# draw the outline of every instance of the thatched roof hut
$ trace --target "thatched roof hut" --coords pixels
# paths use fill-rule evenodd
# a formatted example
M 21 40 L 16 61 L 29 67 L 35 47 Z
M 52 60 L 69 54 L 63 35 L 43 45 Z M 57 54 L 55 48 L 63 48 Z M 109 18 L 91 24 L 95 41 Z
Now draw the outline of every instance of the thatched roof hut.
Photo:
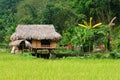
M 49 39 L 54 41 L 58 41 L 63 37 L 58 33 L 56 32 L 54 26 L 52 25 L 18 25 L 16 29 L 16 32 L 12 34 L 11 39 L 13 41 L 17 40 L 30 39 L 34 39 L 38 40 Z

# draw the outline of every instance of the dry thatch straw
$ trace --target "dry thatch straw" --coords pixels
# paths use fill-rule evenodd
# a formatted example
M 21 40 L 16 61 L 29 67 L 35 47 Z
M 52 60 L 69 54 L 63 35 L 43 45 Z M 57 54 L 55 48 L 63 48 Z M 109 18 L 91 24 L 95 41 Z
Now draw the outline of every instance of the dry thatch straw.
M 13 46 L 18 46 L 23 42 L 24 42 L 26 47 L 32 47 L 31 43 L 25 40 L 15 40 L 17 41 L 13 41 L 8 45 Z
M 22 41 L 25 41 L 23 40 L 15 40 L 17 41 L 13 41 L 8 45 L 13 46 L 19 46 Z
M 59 33 L 56 32 L 54 26 L 52 25 L 18 25 L 16 29 L 16 32 L 12 34 L 11 39 L 12 41 L 16 40 L 29 39 L 34 39 L 39 40 L 48 39 L 56 41 L 60 40 L 62 37 Z

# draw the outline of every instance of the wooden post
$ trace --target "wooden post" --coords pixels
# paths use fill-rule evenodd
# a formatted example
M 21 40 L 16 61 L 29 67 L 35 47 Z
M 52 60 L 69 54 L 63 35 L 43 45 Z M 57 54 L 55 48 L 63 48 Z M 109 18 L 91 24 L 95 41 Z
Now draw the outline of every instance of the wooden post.
M 111 39 L 110 34 L 110 30 L 108 33 L 108 39 L 107 46 L 107 50 L 110 51 L 110 46 L 111 48 L 110 41 L 110 37 Z M 115 16 L 110 22 L 109 25 L 111 27 L 115 25 L 115 23 L 113 23 L 116 18 Z
M 17 47 L 13 46 L 11 52 L 12 53 L 16 54 L 15 53 L 15 48 Z
M 36 57 L 37 57 L 37 49 L 33 49 L 34 52 Z
M 53 49 L 49 49 L 49 58 L 52 59 L 56 57 L 54 53 L 53 52 L 52 53 Z

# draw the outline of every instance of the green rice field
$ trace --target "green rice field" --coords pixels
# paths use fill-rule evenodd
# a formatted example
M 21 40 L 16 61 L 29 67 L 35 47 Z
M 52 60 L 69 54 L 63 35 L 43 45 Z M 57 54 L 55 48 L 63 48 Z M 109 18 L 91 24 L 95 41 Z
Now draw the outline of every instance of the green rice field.
M 120 80 L 120 60 L 118 59 L 87 59 L 73 58 L 55 59 L 54 60 L 50 59 L 45 59 L 37 58 L 30 56 L 14 54 L 6 53 L 2 52 L 1 54 L 0 52 L 0 80 Z

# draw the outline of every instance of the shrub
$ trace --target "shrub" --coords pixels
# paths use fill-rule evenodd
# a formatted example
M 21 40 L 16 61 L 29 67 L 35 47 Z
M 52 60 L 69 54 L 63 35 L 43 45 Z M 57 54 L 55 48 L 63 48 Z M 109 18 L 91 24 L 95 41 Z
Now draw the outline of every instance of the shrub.
M 120 50 L 117 50 L 110 52 L 110 57 L 113 58 L 120 58 Z

